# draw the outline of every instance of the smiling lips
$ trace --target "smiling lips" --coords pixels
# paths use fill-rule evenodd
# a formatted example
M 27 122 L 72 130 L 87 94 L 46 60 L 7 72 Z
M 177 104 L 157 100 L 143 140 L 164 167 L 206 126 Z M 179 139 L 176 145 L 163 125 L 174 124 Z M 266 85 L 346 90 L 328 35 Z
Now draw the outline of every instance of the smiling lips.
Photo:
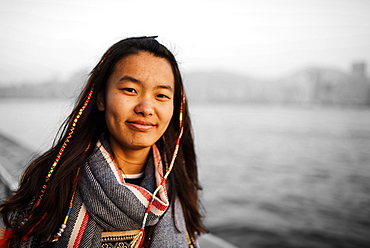
M 126 121 L 131 128 L 138 131 L 148 131 L 155 127 L 156 125 L 152 123 L 148 122 L 138 121 Z

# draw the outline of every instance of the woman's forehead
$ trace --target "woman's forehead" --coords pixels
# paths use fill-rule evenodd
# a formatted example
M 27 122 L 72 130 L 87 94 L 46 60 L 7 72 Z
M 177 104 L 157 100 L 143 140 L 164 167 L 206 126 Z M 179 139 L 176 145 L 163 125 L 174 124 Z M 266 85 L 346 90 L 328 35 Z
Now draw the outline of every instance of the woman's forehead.
M 171 65 L 167 59 L 155 56 L 147 52 L 140 52 L 140 53 L 127 56 L 118 61 L 110 77 L 109 81 L 113 81 L 117 83 L 121 81 L 129 81 L 143 83 L 147 82 L 149 80 L 157 82 L 166 85 L 170 85 L 173 89 L 175 83 L 174 74 Z

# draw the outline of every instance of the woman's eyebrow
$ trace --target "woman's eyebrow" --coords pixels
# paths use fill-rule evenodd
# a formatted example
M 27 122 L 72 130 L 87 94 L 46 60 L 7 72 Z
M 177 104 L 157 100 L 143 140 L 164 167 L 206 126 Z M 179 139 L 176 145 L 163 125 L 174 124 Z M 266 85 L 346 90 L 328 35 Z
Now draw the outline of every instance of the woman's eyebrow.
M 139 80 L 131 76 L 127 75 L 124 76 L 117 81 L 117 83 L 123 82 L 124 81 L 128 81 L 134 83 L 138 83 L 136 84 L 144 85 L 142 84 L 144 83 Z M 166 89 L 172 91 L 170 92 L 174 92 L 174 90 L 172 86 L 168 84 L 160 84 L 156 86 L 155 85 L 155 89 Z
M 159 89 L 166 89 L 172 91 L 170 92 L 174 92 L 174 90 L 172 86 L 170 85 L 164 84 L 162 85 L 158 85 L 154 88 Z
M 128 81 L 141 84 L 143 83 L 139 80 L 131 76 L 127 75 L 124 76 L 117 81 L 117 83 L 124 81 Z

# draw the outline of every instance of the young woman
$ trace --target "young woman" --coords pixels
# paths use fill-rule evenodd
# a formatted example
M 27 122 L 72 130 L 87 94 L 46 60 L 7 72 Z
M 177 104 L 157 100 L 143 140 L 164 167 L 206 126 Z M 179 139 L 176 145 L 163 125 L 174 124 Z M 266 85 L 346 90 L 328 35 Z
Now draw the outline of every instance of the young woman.
M 65 122 L 63 131 L 56 145 L 29 165 L 22 178 L 19 188 L 12 197 L 1 205 L 0 209 L 6 229 L 1 241 L 5 247 L 196 247 L 197 236 L 206 231 L 202 223 L 199 208 L 198 192 L 201 188 L 198 181 L 197 166 L 189 115 L 180 72 L 173 54 L 153 37 L 137 37 L 121 40 L 108 49 L 92 72 L 74 110 Z

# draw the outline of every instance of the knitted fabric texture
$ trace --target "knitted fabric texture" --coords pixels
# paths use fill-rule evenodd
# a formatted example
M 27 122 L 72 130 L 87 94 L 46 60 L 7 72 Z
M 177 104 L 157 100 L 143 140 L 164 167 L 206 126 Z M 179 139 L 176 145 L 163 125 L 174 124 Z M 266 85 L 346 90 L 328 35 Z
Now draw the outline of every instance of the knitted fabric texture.
M 52 247 L 56 248 L 101 247 L 101 240 L 102 232 L 134 230 L 140 229 L 146 209 L 154 191 L 160 182 L 163 175 L 162 161 L 157 147 L 153 145 L 152 150 L 153 154 L 145 169 L 145 176 L 140 186 L 125 183 L 122 174 L 112 159 L 109 143 L 106 139 L 102 138 L 96 145 L 93 153 L 81 171 L 79 182 L 71 213 L 64 232 L 59 241 L 41 245 L 36 237 L 31 236 L 26 242 L 22 242 L 22 247 L 29 248 Z M 183 247 L 189 247 L 186 232 L 186 226 L 180 201 L 176 198 L 172 205 L 169 201 L 166 188 L 162 188 L 158 193 L 148 216 L 147 225 L 156 225 L 151 239 L 150 248 Z M 13 247 L 20 247 L 18 242 Z
M 162 164 L 159 152 L 154 144 L 152 148 L 153 154 L 153 162 L 148 164 L 145 171 L 145 177 L 140 186 L 125 183 L 121 173 L 112 158 L 108 141 L 104 139 L 102 142 L 98 142 L 95 148 L 94 153 L 86 164 L 80 179 L 79 187 L 67 227 L 60 240 L 54 243 L 52 247 L 101 247 L 101 236 L 102 230 L 109 231 L 135 230 L 140 228 L 143 218 L 146 209 L 152 196 L 152 193 L 161 181 L 163 174 Z M 174 204 L 170 206 L 166 188 L 164 188 L 157 195 L 152 208 L 148 216 L 147 225 L 157 225 L 154 231 L 150 248 L 165 247 L 188 247 L 185 222 L 180 202 L 177 200 Z M 180 231 L 176 231 L 176 226 Z

